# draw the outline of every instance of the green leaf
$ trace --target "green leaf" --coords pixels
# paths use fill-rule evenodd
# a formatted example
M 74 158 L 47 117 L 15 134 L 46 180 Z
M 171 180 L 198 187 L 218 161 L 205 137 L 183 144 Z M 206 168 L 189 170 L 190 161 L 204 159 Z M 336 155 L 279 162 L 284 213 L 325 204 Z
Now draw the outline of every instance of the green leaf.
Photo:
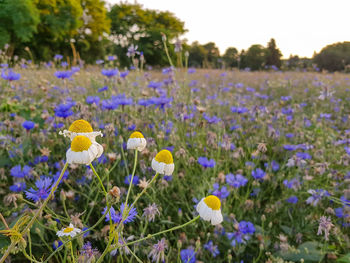
M 345 255 L 340 258 L 339 258 L 335 261 L 338 263 L 349 263 L 350 261 L 350 253 L 349 253 Z

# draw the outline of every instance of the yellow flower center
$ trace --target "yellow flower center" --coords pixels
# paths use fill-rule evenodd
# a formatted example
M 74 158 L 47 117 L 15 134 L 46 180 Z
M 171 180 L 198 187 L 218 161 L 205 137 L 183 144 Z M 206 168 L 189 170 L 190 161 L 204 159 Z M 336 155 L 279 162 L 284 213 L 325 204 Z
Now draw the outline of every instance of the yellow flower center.
M 81 119 L 82 120 L 77 120 L 72 123 L 69 128 L 69 131 L 77 133 L 82 133 L 93 132 L 93 131 L 92 127 L 89 122 L 86 121 Z
M 85 150 L 88 150 L 92 143 L 91 143 L 90 139 L 85 136 L 77 136 L 72 140 L 71 145 L 71 150 L 75 152 L 81 152 Z
M 133 132 L 130 136 L 130 138 L 144 138 L 143 134 L 139 132 L 135 131 L 137 132 Z
M 64 229 L 63 232 L 65 233 L 69 233 L 73 231 L 75 229 L 71 227 L 68 227 Z
M 221 206 L 221 203 L 219 198 L 213 195 L 211 195 L 207 197 L 204 200 L 205 204 L 209 207 L 214 210 L 219 210 Z
M 166 164 L 172 164 L 173 162 L 173 158 L 171 152 L 165 149 L 157 153 L 156 157 L 155 155 L 155 160 L 161 163 L 162 162 Z

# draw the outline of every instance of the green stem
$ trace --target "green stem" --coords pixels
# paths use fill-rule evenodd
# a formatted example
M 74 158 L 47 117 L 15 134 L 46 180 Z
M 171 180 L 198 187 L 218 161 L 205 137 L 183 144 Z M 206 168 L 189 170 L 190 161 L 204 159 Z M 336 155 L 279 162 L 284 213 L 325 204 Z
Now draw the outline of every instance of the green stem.
M 126 202 L 126 206 L 128 206 L 128 201 L 131 191 L 131 189 L 133 184 L 133 180 L 136 169 L 137 163 L 137 159 L 138 151 L 136 148 L 135 152 L 134 165 L 132 174 L 131 179 L 129 183 L 129 186 L 127 194 L 125 204 Z M 125 209 L 124 212 L 124 214 L 128 211 L 125 211 L 128 209 Z M 124 215 L 123 214 L 123 216 L 124 219 Z
M 184 227 L 188 225 L 193 223 L 200 218 L 199 214 L 198 216 L 187 222 L 181 225 L 174 227 L 173 228 L 158 232 L 154 234 L 150 235 L 147 236 L 138 240 L 133 241 L 125 244 L 123 244 L 117 247 L 118 248 L 124 247 L 125 246 L 129 246 L 136 243 L 146 240 L 159 235 L 176 230 Z M 115 249 L 114 247 L 113 249 Z
M 103 191 L 106 196 L 107 199 L 107 193 L 101 179 L 95 170 L 92 164 L 90 162 L 90 167 L 92 170 L 94 174 L 98 179 L 100 184 Z
M 67 161 L 64 166 L 58 179 L 55 184 L 52 188 L 49 195 L 48 196 L 31 220 L 21 233 L 22 236 L 27 233 L 27 231 L 31 228 L 35 221 L 37 217 L 41 214 L 43 210 L 46 206 L 49 201 L 53 196 L 53 194 L 58 186 L 58 185 L 62 179 L 65 172 L 68 166 L 68 165 Z M 3 263 L 10 253 L 14 248 L 16 246 L 17 242 L 12 242 L 11 244 L 5 252 L 0 260 L 0 263 Z
M 73 245 L 71 239 L 70 237 L 70 241 L 71 241 L 70 243 L 71 255 L 73 263 L 75 263 L 75 258 L 73 249 Z

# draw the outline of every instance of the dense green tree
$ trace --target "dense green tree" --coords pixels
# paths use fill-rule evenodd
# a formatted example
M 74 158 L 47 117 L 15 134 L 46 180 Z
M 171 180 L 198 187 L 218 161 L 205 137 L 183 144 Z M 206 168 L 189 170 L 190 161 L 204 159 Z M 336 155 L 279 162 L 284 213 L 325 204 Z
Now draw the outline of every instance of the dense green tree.
M 347 65 L 350 65 L 350 42 L 344 42 L 340 43 L 336 43 L 331 45 L 329 45 L 322 49 L 320 53 L 316 54 L 313 59 L 313 60 L 321 70 L 327 70 L 331 72 L 344 70 Z
M 174 16 L 171 12 L 165 11 L 160 11 L 145 9 L 139 4 L 120 3 L 113 6 L 108 14 L 111 21 L 111 39 L 115 44 L 113 51 L 120 56 L 119 57 L 122 64 L 127 65 L 130 60 L 126 57 L 127 49 L 131 44 L 138 46 L 138 50 L 143 52 L 147 63 L 151 65 L 168 65 L 168 60 L 164 51 L 162 40 L 162 34 L 165 34 L 168 43 L 172 42 L 187 30 L 184 29 L 184 23 Z M 174 59 L 175 57 L 172 44 L 169 47 L 170 56 Z
M 192 67 L 202 67 L 204 66 L 204 62 L 207 56 L 207 52 L 208 52 L 205 48 L 196 41 L 194 42 L 193 42 L 189 48 L 189 66 Z
M 37 27 L 40 20 L 38 11 L 33 0 L 4 0 L 0 2 L 0 48 L 2 48 L 5 44 L 9 44 L 11 52 L 13 51 L 15 46 L 22 42 L 26 42 L 30 41 L 34 33 L 37 32 Z
M 250 46 L 245 55 L 241 57 L 243 57 L 243 64 L 241 60 L 241 62 L 244 68 L 248 67 L 252 70 L 260 70 L 264 68 L 266 59 L 266 52 L 267 54 L 266 48 L 261 45 L 257 44 Z
M 282 67 L 281 66 L 281 59 L 282 55 L 280 50 L 278 49 L 276 44 L 275 39 L 272 38 L 268 43 L 267 45 L 266 54 L 266 58 L 265 65 L 268 66 L 275 66 L 278 68 Z
M 238 51 L 237 49 L 233 47 L 228 47 L 230 48 L 227 48 L 222 58 L 225 64 L 225 66 L 230 68 L 237 67 L 238 65 L 238 58 L 239 56 Z
M 210 42 L 208 43 L 203 45 L 203 47 L 206 51 L 206 56 L 204 62 L 204 67 L 209 68 L 219 68 L 220 66 L 220 53 L 218 47 L 217 48 L 214 42 Z

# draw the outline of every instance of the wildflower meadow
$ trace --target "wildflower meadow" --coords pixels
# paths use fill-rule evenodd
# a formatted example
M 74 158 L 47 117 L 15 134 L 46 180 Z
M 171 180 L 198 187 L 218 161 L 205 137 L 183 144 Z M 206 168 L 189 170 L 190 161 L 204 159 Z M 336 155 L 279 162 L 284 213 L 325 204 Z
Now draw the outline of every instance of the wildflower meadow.
M 187 67 L 187 61 L 181 61 L 181 66 L 175 66 L 170 59 L 168 68 L 150 69 L 143 66 L 143 53 L 134 46 L 128 50 L 133 66 L 127 69 L 118 68 L 115 57 L 109 56 L 93 65 L 68 63 L 58 54 L 48 63 L 37 65 L 28 60 L 13 64 L 1 63 L 0 94 L 0 176 L 1 180 L 0 235 L 0 262 L 178 262 L 186 263 L 207 262 L 251 263 L 264 262 L 350 262 L 349 226 L 350 222 L 350 125 L 350 77 L 345 73 L 283 72 L 277 70 L 254 72 L 234 70 L 201 70 Z

